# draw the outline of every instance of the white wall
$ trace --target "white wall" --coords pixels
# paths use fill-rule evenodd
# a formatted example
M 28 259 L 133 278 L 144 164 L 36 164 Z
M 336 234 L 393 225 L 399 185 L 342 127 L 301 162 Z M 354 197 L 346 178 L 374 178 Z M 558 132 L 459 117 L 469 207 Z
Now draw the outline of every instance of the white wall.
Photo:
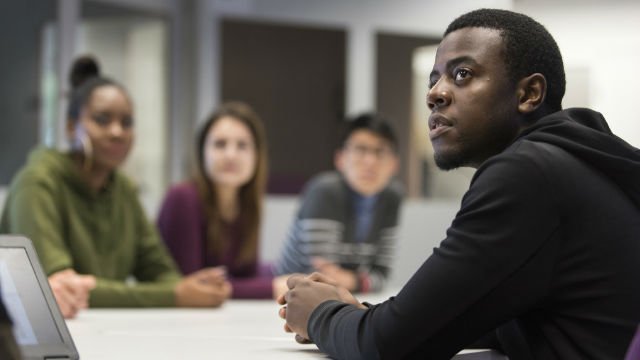
M 403 203 L 400 220 L 400 227 L 395 257 L 392 265 L 393 269 L 389 283 L 389 289 L 399 289 L 431 254 L 433 250 L 445 237 L 445 232 L 459 208 L 459 204 L 456 200 L 452 202 L 419 200 L 408 200 Z M 261 258 L 266 261 L 273 261 L 277 259 L 291 222 L 298 206 L 298 197 L 292 196 L 268 196 L 265 203 L 265 217 L 261 232 Z
M 354 113 L 375 108 L 375 35 L 377 31 L 384 31 L 417 35 L 441 35 L 448 24 L 456 17 L 467 11 L 480 7 L 511 8 L 512 0 L 464 0 L 441 2 L 418 0 L 324 0 L 320 1 L 298 0 L 200 0 L 201 14 L 206 14 L 200 20 L 200 52 L 199 71 L 198 118 L 203 118 L 218 102 L 220 77 L 217 72 L 218 62 L 217 56 L 218 30 L 215 25 L 217 17 L 230 16 L 312 26 L 320 26 L 345 29 L 348 35 L 347 54 L 347 84 L 346 105 L 348 113 Z
M 261 259 L 270 262 L 274 261 L 278 259 L 281 248 L 298 206 L 299 197 L 295 196 L 273 196 L 271 195 L 266 197 L 265 201 L 263 205 L 264 217 L 260 233 L 261 235 L 260 241 L 261 249 L 260 253 Z
M 638 101 L 635 71 L 640 63 L 640 2 L 627 0 L 619 0 L 604 2 L 589 0 L 580 1 L 572 0 L 563 2 L 547 0 L 520 0 L 514 2 L 514 9 L 533 17 L 547 27 L 558 43 L 567 68 L 580 68 L 580 73 L 567 73 L 568 90 L 572 88 L 572 82 L 585 83 L 588 89 L 588 103 L 583 105 L 594 109 L 603 113 L 613 131 L 632 145 L 640 148 L 640 116 L 635 105 Z M 588 77 L 587 81 L 578 77 Z

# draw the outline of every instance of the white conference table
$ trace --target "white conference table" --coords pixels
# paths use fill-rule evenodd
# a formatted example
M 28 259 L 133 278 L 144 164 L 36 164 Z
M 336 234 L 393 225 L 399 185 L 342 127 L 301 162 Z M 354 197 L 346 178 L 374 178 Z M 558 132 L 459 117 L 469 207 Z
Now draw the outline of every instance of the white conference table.
M 319 351 L 315 345 L 301 345 L 295 342 L 292 335 L 283 331 L 284 320 L 278 317 L 279 306 L 272 300 L 233 300 L 216 309 L 91 309 L 83 311 L 74 319 L 68 320 L 67 324 L 82 360 L 185 359 L 193 360 L 202 359 L 276 359 L 280 360 L 293 359 L 325 359 L 329 357 Z M 478 352 L 465 351 L 463 355 L 455 356 L 464 360 L 481 359 L 505 359 L 493 352 Z

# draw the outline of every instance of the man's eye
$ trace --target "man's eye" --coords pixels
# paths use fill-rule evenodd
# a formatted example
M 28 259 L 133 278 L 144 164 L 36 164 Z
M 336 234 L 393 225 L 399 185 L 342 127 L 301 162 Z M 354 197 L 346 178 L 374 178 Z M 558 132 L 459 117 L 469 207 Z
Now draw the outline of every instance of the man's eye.
M 466 79 L 470 74 L 470 72 L 468 70 L 464 69 L 457 69 L 455 72 L 455 79 L 456 81 L 460 81 Z

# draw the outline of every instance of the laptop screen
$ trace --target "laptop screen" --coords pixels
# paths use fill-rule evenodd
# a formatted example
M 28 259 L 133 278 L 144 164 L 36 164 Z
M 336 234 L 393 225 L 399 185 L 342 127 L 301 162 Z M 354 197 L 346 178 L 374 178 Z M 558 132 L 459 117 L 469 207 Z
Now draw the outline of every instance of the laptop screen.
M 44 296 L 33 271 L 25 249 L 17 248 L 1 248 L 0 253 L 0 290 L 5 306 L 13 321 L 13 330 L 17 343 L 22 346 L 29 345 L 61 343 L 62 339 L 47 305 Z
M 49 286 L 30 241 L 26 238 L 9 236 L 0 236 L 0 295 L 13 324 L 13 333 L 23 355 L 26 359 L 43 359 L 52 357 L 69 358 L 79 358 Z

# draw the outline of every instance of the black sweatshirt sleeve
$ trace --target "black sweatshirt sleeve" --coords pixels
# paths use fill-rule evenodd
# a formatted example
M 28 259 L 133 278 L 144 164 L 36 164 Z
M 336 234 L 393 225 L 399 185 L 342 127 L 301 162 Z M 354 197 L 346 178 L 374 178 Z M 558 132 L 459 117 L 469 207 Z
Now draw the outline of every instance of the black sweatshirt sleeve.
M 488 161 L 476 174 L 463 200 L 461 209 L 447 232 L 447 237 L 412 277 L 397 296 L 365 311 L 336 301 L 325 302 L 312 313 L 308 328 L 309 336 L 322 351 L 337 359 L 391 359 L 414 358 L 448 359 L 463 348 L 540 301 L 547 292 L 553 258 L 558 215 L 554 205 L 553 190 L 534 161 L 519 156 L 503 156 Z

